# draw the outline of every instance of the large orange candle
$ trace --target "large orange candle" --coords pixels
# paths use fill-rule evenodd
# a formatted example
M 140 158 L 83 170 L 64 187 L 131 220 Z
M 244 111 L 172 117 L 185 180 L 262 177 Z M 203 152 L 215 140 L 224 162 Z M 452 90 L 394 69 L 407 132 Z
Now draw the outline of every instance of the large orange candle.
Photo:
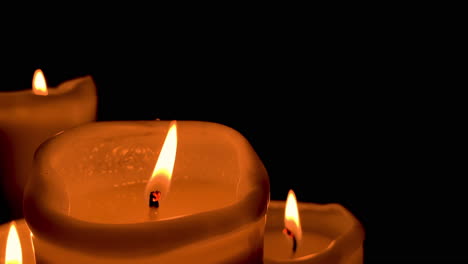
M 265 167 L 247 140 L 235 130 L 220 124 L 200 121 L 116 121 L 112 122 L 95 122 L 67 130 L 43 143 L 35 155 L 34 172 L 27 185 L 24 203 L 25 218 L 34 236 L 34 244 L 38 263 L 58 264 L 67 263 L 92 263 L 96 264 L 151 263 L 263 263 L 263 234 L 269 195 L 269 181 Z M 151 191 L 161 191 L 159 207 L 153 208 L 148 203 Z
M 33 156 L 36 149 L 44 140 L 63 130 L 96 120 L 97 97 L 95 84 L 90 76 L 81 77 L 63 82 L 56 87 L 47 87 L 46 80 L 42 71 L 37 70 L 33 77 L 33 89 L 11 92 L 0 92 L 0 194 L 7 204 L 0 206 L 4 210 L 9 210 L 8 216 L 14 219 L 22 217 L 22 198 L 24 187 L 31 172 Z

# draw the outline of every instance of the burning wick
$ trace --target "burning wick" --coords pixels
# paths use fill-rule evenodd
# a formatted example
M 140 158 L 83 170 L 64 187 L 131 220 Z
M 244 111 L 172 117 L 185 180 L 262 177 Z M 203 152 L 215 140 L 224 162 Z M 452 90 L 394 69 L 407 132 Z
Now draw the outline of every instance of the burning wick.
M 161 192 L 159 191 L 153 191 L 151 192 L 150 193 L 149 202 L 149 206 L 152 207 L 158 208 L 159 206 L 159 200 L 161 196 Z
M 284 228 L 283 231 L 283 233 L 289 237 L 291 237 L 292 241 L 293 241 L 293 245 L 292 247 L 293 255 L 296 251 L 297 247 L 297 241 L 295 236 L 292 231 L 287 228 Z

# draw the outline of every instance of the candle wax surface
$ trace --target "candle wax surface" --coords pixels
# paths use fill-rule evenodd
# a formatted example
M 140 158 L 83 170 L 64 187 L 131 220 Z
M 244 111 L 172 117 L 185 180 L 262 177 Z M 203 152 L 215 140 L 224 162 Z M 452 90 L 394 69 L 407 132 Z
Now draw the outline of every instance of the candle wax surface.
M 70 216 L 86 221 L 92 221 L 98 223 L 110 223 L 115 224 L 144 222 L 150 220 L 158 220 L 217 209 L 235 201 L 235 194 L 227 187 L 220 185 L 215 188 L 211 185 L 199 183 L 200 184 L 172 184 L 170 192 L 165 200 L 161 202 L 159 208 L 150 208 L 148 198 L 143 196 L 146 184 L 145 182 L 139 183 L 132 182 L 128 184 L 116 186 L 111 189 L 87 194 L 76 198 L 76 202 L 70 206 Z
M 306 232 L 302 234 L 302 240 L 298 243 L 296 252 L 293 255 L 292 250 L 292 240 L 288 237 L 283 234 L 281 228 L 275 232 L 272 230 L 266 231 L 264 235 L 264 254 L 270 258 L 279 259 L 286 259 L 296 258 L 312 254 L 317 253 L 325 249 L 330 245 L 333 240 L 330 238 L 319 234 Z
M 223 142 L 212 139 L 214 147 L 207 148 L 206 143 L 200 143 L 197 139 L 189 140 L 182 135 L 178 140 L 178 151 L 176 155 L 175 165 L 168 193 L 163 193 L 157 209 L 149 207 L 149 196 L 145 196 L 145 190 L 161 150 L 160 146 L 151 147 L 144 144 L 161 144 L 165 133 L 159 137 L 141 131 L 137 140 L 129 137 L 113 138 L 99 142 L 92 141 L 84 143 L 76 142 L 75 153 L 82 151 L 83 156 L 77 157 L 63 156 L 64 160 L 59 164 L 70 163 L 62 173 L 69 177 L 66 186 L 75 187 L 67 193 L 69 200 L 67 214 L 71 217 L 90 222 L 97 223 L 123 224 L 144 222 L 149 220 L 164 219 L 219 209 L 236 202 L 238 177 L 235 152 L 220 150 Z M 183 127 L 179 121 L 180 134 L 184 133 Z M 147 216 L 156 216 L 151 219 Z M 141 139 L 146 138 L 146 142 Z

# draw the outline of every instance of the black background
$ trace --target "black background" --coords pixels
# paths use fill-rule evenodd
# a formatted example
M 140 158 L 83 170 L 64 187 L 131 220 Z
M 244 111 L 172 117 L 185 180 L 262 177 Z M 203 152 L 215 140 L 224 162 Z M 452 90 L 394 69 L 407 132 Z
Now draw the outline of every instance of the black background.
M 201 120 L 221 123 L 236 129 L 247 138 L 266 166 L 271 182 L 271 199 L 284 200 L 289 189 L 294 189 L 299 201 L 322 203 L 340 203 L 350 210 L 362 223 L 366 231 L 365 262 L 413 263 L 419 261 L 441 263 L 458 260 L 468 260 L 464 241 L 468 234 L 464 202 L 466 186 L 462 183 L 467 169 L 461 170 L 464 149 L 460 147 L 461 107 L 455 95 L 448 92 L 435 76 L 425 72 L 433 58 L 424 44 L 418 41 L 413 31 L 392 34 L 385 26 L 363 30 L 357 25 L 342 24 L 332 28 L 298 26 L 300 21 L 278 24 L 267 27 L 260 22 L 253 27 L 220 26 L 207 31 L 202 27 L 185 24 L 171 32 L 165 27 L 143 30 L 135 25 L 120 33 L 126 26 L 94 28 L 97 35 L 88 35 L 88 30 L 73 29 L 67 38 L 55 36 L 41 42 L 32 40 L 20 47 L 6 41 L 2 54 L 1 89 L 6 90 L 30 89 L 33 71 L 42 68 L 50 87 L 79 76 L 92 75 L 98 88 L 98 120 Z

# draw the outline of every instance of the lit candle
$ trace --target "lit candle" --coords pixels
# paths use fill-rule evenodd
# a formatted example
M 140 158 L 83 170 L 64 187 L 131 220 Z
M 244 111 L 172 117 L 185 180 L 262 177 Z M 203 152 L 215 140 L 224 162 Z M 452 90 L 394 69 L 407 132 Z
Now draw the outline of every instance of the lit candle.
M 24 187 L 30 174 L 34 152 L 39 145 L 46 139 L 61 131 L 96 119 L 97 96 L 95 84 L 90 76 L 81 77 L 63 82 L 56 87 L 48 88 L 43 72 L 39 68 L 33 75 L 32 90 L 26 90 L 10 92 L 0 92 L 0 193 L 8 204 L 0 206 L 2 210 L 9 210 L 8 216 L 12 219 L 22 218 L 22 198 Z
M 281 201 L 270 201 L 268 209 L 264 238 L 264 264 L 292 263 L 323 264 L 363 264 L 363 247 L 364 232 L 362 226 L 354 216 L 347 210 L 339 204 L 327 204 L 323 205 L 319 204 L 297 202 L 294 192 L 290 190 L 287 198 L 286 205 Z
M 20 219 L 22 220 L 13 221 L 0 225 L 0 263 L 11 264 L 32 264 L 36 263 L 34 255 L 34 248 L 32 244 L 31 233 L 24 219 Z
M 39 147 L 34 160 L 34 173 L 27 185 L 24 203 L 25 218 L 34 235 L 37 263 L 110 263 L 115 264 L 134 263 L 263 263 L 263 234 L 269 194 L 269 181 L 266 170 L 253 148 L 243 136 L 233 129 L 216 123 L 197 121 L 116 121 L 89 123 L 66 131 L 48 140 Z M 159 207 L 150 207 L 149 201 L 151 191 L 160 191 Z

